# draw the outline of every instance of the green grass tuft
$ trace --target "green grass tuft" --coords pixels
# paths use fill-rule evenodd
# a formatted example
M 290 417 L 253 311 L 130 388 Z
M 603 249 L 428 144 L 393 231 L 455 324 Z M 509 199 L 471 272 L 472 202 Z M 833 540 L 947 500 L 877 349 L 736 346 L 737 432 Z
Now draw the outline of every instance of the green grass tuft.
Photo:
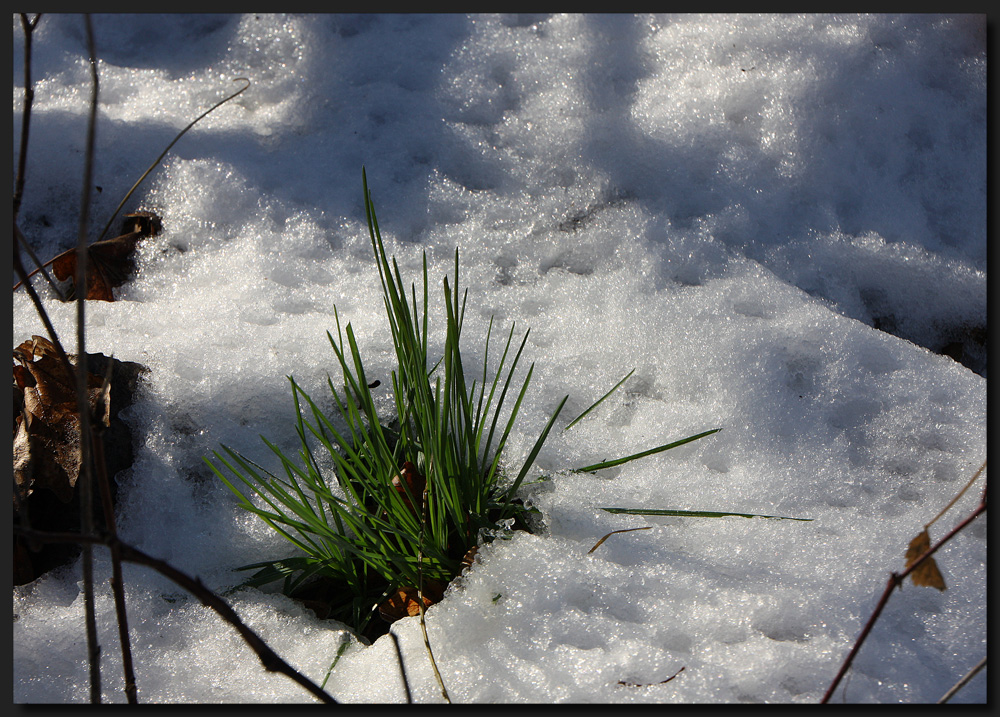
M 529 510 L 516 496 L 568 397 L 558 404 L 512 480 L 501 458 L 533 375 L 533 363 L 518 386 L 515 376 L 529 332 L 515 342 L 513 325 L 506 337 L 496 372 L 487 371 L 493 324 L 488 325 L 482 371 L 469 382 L 459 346 L 468 293 L 459 291 L 459 257 L 456 249 L 453 278 L 442 280 L 446 327 L 443 355 L 432 364 L 428 355 L 428 284 L 426 252 L 419 300 L 415 283 L 407 290 L 395 259 L 386 255 L 365 174 L 362 173 L 366 215 L 398 366 L 390 378 L 396 414 L 386 427 L 380 421 L 351 323 L 342 328 L 335 307 L 336 335 L 327 334 L 342 372 L 342 385 L 327 382 L 336 410 L 335 420 L 327 416 L 304 389 L 289 377 L 297 418 L 299 454 L 292 458 L 262 436 L 262 440 L 279 459 L 284 475 L 275 475 L 226 446 L 205 460 L 247 511 L 256 515 L 299 550 L 294 557 L 255 563 L 240 569 L 256 571 L 245 584 L 258 587 L 279 581 L 286 594 L 327 604 L 330 616 L 364 633 L 376 608 L 402 588 L 444 585 L 460 573 L 467 551 L 509 527 L 527 529 Z M 716 432 L 709 431 L 650 450 L 577 470 L 599 470 L 672 448 Z M 333 460 L 333 475 L 323 472 L 313 450 L 322 450 Z M 631 372 L 568 426 L 575 424 L 625 382 Z
M 376 606 L 401 587 L 418 586 L 418 579 L 446 583 L 460 573 L 462 557 L 486 535 L 496 531 L 506 522 L 525 528 L 527 509 L 515 496 L 565 402 L 558 404 L 513 481 L 507 480 L 501 458 L 532 377 L 533 364 L 519 387 L 514 377 L 529 333 L 515 343 L 513 326 L 506 338 L 498 368 L 490 375 L 485 357 L 482 373 L 469 385 L 459 346 L 467 295 L 459 293 L 459 262 L 456 250 L 454 277 L 443 281 L 446 328 L 444 355 L 433 364 L 428 360 L 428 285 L 425 253 L 420 302 L 415 284 L 407 292 L 396 261 L 386 255 L 366 180 L 363 176 L 367 220 L 397 360 L 391 381 L 396 411 L 393 429 L 381 425 L 351 323 L 342 330 L 336 310 L 337 336 L 327 334 L 344 376 L 341 388 L 327 380 L 339 420 L 337 426 L 290 376 L 301 449 L 294 460 L 263 438 L 280 460 L 285 476 L 275 476 L 224 445 L 208 463 L 219 478 L 238 496 L 242 506 L 262 519 L 304 554 L 243 567 L 257 571 L 247 584 L 259 586 L 282 579 L 284 591 L 292 595 L 318 577 L 339 585 L 342 598 L 331 615 L 362 631 Z M 333 458 L 334 476 L 324 475 L 313 452 L 314 446 Z M 500 413 L 513 400 L 505 423 Z

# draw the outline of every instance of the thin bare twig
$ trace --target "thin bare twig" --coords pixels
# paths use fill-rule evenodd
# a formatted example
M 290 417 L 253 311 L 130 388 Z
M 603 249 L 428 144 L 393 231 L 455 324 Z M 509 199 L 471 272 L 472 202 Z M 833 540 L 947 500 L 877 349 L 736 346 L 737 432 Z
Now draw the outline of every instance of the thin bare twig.
M 81 531 L 87 536 L 94 533 L 92 486 L 92 446 L 89 402 L 87 394 L 87 374 L 85 358 L 85 292 L 87 269 L 87 224 L 89 220 L 90 192 L 93 168 L 93 156 L 99 87 L 93 33 L 89 14 L 83 15 L 90 60 L 92 91 L 87 134 L 78 236 L 78 259 L 76 269 L 77 303 L 77 349 L 76 386 L 80 436 L 81 462 L 77 485 L 80 502 Z M 82 566 L 86 632 L 91 694 L 91 703 L 97 704 L 101 701 L 100 647 L 97 640 L 93 584 L 93 561 L 92 546 L 84 543 L 82 547 Z
M 86 536 L 74 533 L 28 530 L 15 525 L 14 532 L 28 539 L 43 542 L 74 542 L 104 545 L 117 548 L 122 560 L 148 567 L 163 575 L 196 597 L 201 603 L 214 611 L 237 630 L 246 643 L 257 655 L 265 670 L 283 674 L 299 684 L 325 703 L 336 703 L 335 699 L 306 677 L 293 668 L 271 649 L 239 616 L 223 599 L 210 590 L 197 578 L 193 578 L 164 561 L 153 557 L 109 534 Z
M 249 79 L 242 77 L 234 78 L 233 82 L 246 82 L 245 86 L 214 105 L 199 116 L 185 127 L 163 151 L 126 194 L 111 216 L 97 240 L 101 241 L 108 232 L 113 221 L 126 202 L 145 179 L 159 164 L 174 145 L 189 130 L 202 119 L 217 108 L 235 98 L 247 89 L 251 84 Z
M 136 702 L 136 688 L 125 608 L 121 561 L 126 560 L 149 566 L 186 588 L 233 625 L 258 656 L 267 670 L 282 672 L 325 702 L 336 702 L 329 695 L 288 665 L 245 625 L 226 603 L 202 586 L 200 582 L 120 541 L 117 535 L 101 435 L 95 428 L 98 423 L 91 414 L 86 385 L 85 305 L 87 266 L 86 238 L 90 205 L 99 85 L 92 27 L 89 15 L 84 16 L 92 80 L 92 89 L 78 230 L 76 283 L 77 291 L 77 365 L 74 369 L 39 297 L 28 279 L 40 269 L 58 295 L 63 295 L 38 259 L 17 225 L 16 218 L 23 194 L 31 106 L 34 94 L 31 79 L 31 34 L 41 15 L 31 20 L 23 13 L 21 18 L 25 33 L 25 100 L 22 118 L 22 140 L 15 184 L 13 232 L 13 266 L 21 282 L 25 287 L 68 375 L 76 374 L 81 450 L 81 471 L 78 479 L 81 504 L 81 534 L 41 533 L 21 525 L 14 525 L 15 533 L 22 535 L 31 546 L 46 542 L 75 542 L 81 544 L 91 703 L 101 702 L 100 648 L 97 638 L 93 590 L 93 544 L 102 544 L 110 548 L 112 559 L 112 581 L 122 649 L 126 697 L 131 704 Z M 117 209 L 115 215 L 139 185 L 183 134 L 212 110 L 243 92 L 250 83 L 243 77 L 246 86 L 210 108 L 181 132 L 133 187 Z M 93 518 L 93 481 L 96 474 L 107 530 L 105 537 L 96 536 Z M 20 250 L 23 246 L 39 268 L 28 274 L 21 260 Z M 108 375 L 102 392 L 106 399 Z M 114 219 L 113 215 L 102 235 Z
M 967 491 L 975 482 L 986 468 L 987 463 L 985 460 L 980 467 L 968 482 L 952 499 L 935 517 L 924 526 L 926 530 L 945 514 Z
M 967 673 L 951 688 L 942 697 L 937 704 L 943 704 L 948 702 L 960 690 L 977 674 L 986 666 L 987 658 L 983 657 L 981 661 Z
M 99 89 L 96 53 L 90 16 L 85 13 L 84 18 L 90 62 L 92 85 L 79 218 L 75 283 L 77 288 L 77 354 L 76 381 L 80 436 L 81 458 L 78 492 L 80 496 L 81 528 L 85 535 L 94 534 L 93 487 L 96 478 L 101 498 L 105 524 L 113 537 L 117 534 L 101 434 L 93 428 L 96 424 L 91 415 L 87 386 L 86 339 L 87 231 L 89 220 Z M 137 703 L 137 691 L 132 659 L 121 567 L 121 559 L 117 548 L 111 546 L 112 582 L 123 662 L 126 699 L 131 704 Z M 97 642 L 93 598 L 93 565 L 92 546 L 84 542 L 82 562 L 88 649 L 91 683 L 91 702 L 101 702 L 100 647 Z M 109 362 L 109 375 L 105 383 L 105 396 L 112 364 Z
M 19 246 L 26 241 L 15 222 L 13 228 L 14 236 L 19 239 L 13 243 L 13 256 L 12 260 L 14 269 L 20 278 L 46 330 L 67 375 L 74 375 L 74 369 L 60 341 L 53 325 L 35 289 L 27 279 L 27 274 L 20 256 Z
M 442 696 L 446 703 L 451 703 L 450 697 L 438 669 L 430 644 L 426 626 L 422 585 L 423 536 L 427 520 L 428 491 L 425 487 L 422 498 L 423 502 L 422 510 L 423 514 L 418 552 L 418 558 L 417 569 L 418 573 L 417 598 L 421 628 L 424 642 L 436 680 L 440 688 Z
M 41 13 L 36 14 L 33 20 L 29 20 L 27 13 L 21 13 L 20 17 L 25 39 L 24 54 L 24 83 L 25 95 L 22 115 L 21 140 L 13 201 L 13 217 L 16 222 L 22 200 L 25 180 L 27 150 L 31 111 L 34 95 L 33 83 L 31 77 L 31 64 L 32 34 L 41 16 Z
M 681 666 L 675 673 L 666 679 L 655 683 L 634 683 L 627 681 L 618 681 L 618 686 L 633 687 L 648 687 L 667 683 L 678 677 L 679 674 L 685 670 L 685 666 Z
M 986 511 L 986 490 L 984 489 L 981 501 L 975 510 L 947 534 L 913 561 L 902 573 L 891 573 L 884 591 L 875 608 L 837 674 L 821 700 L 823 704 L 827 703 L 846 672 L 850 667 L 854 659 L 884 608 L 894 589 L 901 586 L 906 577 L 952 538 L 970 524 L 982 513 Z
M 126 609 L 120 551 L 116 543 L 110 546 L 112 569 L 112 578 L 111 585 L 115 603 L 120 645 L 122 653 L 126 697 L 129 704 L 137 704 L 137 686 L 134 672 Z M 92 440 L 94 461 L 101 497 L 103 512 L 108 533 L 116 537 L 117 531 L 103 442 L 103 422 L 92 421 Z M 110 385 L 114 364 L 112 355 L 108 361 L 101 393 L 102 401 L 110 402 Z
M 135 682 L 132 670 L 131 649 L 128 641 L 127 624 L 124 609 L 124 596 L 121 577 L 120 560 L 116 561 L 112 551 L 113 578 L 116 606 L 119 615 L 119 634 L 122 645 L 124 666 L 126 678 L 126 695 L 131 703 L 134 699 Z M 110 486 L 106 473 L 106 466 L 103 456 L 103 444 L 100 437 L 96 432 L 92 432 L 91 440 L 82 442 L 93 446 L 95 464 L 98 472 L 98 483 L 101 488 L 106 524 L 111 531 L 115 529 L 113 507 L 110 507 Z M 75 370 L 66 353 L 46 311 L 39 297 L 31 284 L 26 282 L 26 289 L 47 331 L 66 374 L 70 376 L 74 375 Z M 15 242 L 13 257 L 14 270 L 24 279 L 25 272 L 18 248 L 19 243 Z M 24 239 L 16 224 L 13 228 L 15 236 Z M 89 417 L 89 401 L 85 412 Z M 77 364 L 85 363 L 78 358 Z
M 124 590 L 122 586 L 120 561 L 116 562 L 112 552 L 112 563 L 114 574 L 115 603 L 119 613 L 119 637 L 122 642 L 122 660 L 125 671 L 125 694 L 132 703 L 135 691 L 135 678 L 132 673 L 131 648 L 128 641 L 128 627 L 124 609 Z M 75 370 L 38 295 L 34 288 L 29 282 L 25 282 L 28 294 L 47 332 L 67 376 L 72 376 Z M 110 495 L 110 485 L 107 480 L 106 465 L 103 459 L 103 446 L 99 436 L 95 435 L 91 441 L 84 441 L 95 446 L 95 457 L 104 505 L 104 513 L 108 527 L 113 530 L 115 526 L 113 508 L 109 509 Z M 13 263 L 15 272 L 24 280 L 26 272 L 17 246 L 25 239 L 15 223 L 13 229 L 18 241 L 14 245 Z M 89 416 L 89 401 L 85 413 Z M 14 496 L 17 503 L 17 491 Z M 82 363 L 78 357 L 77 364 Z
M 47 264 L 51 264 L 55 259 L 49 262 L 42 263 L 31 246 L 19 231 L 15 235 L 15 239 L 27 252 L 37 268 L 27 275 L 27 280 L 36 273 L 40 271 L 45 279 L 61 301 L 66 301 L 66 296 L 55 281 L 50 275 L 46 269 Z M 13 287 L 14 292 L 25 282 L 20 280 Z

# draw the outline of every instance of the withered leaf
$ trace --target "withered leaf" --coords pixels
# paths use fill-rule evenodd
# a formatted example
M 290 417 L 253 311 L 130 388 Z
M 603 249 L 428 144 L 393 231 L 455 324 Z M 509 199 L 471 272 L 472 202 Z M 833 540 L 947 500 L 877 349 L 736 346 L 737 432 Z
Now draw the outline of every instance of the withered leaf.
M 74 434 L 55 434 L 44 424 L 34 424 L 32 430 L 28 430 L 25 422 L 19 422 L 13 443 L 13 464 L 15 484 L 17 488 L 15 502 L 24 500 L 38 488 L 47 487 L 64 503 L 72 499 L 74 486 L 78 477 L 81 457 L 78 435 L 74 441 Z
M 123 284 L 134 269 L 132 256 L 137 242 L 141 237 L 139 233 L 135 232 L 97 242 L 87 247 L 87 285 L 85 299 L 91 300 L 114 301 L 112 289 Z M 63 253 L 52 262 L 54 276 L 61 281 L 69 279 L 75 282 L 77 266 L 77 250 L 73 248 Z
M 71 500 L 81 464 L 80 432 L 76 401 L 75 376 L 69 374 L 58 357 L 54 346 L 45 337 L 33 336 L 30 341 L 25 341 L 14 350 L 14 387 L 20 389 L 21 405 L 15 407 L 15 430 L 13 444 L 14 477 L 19 499 L 25 499 L 38 487 L 48 487 L 64 502 Z M 87 394 L 91 411 L 98 409 L 99 420 L 106 426 L 109 420 L 109 396 L 102 391 L 103 377 L 87 373 Z
M 49 340 L 44 337 L 33 335 L 31 339 L 22 343 L 14 349 L 14 357 L 18 359 L 22 364 L 29 362 L 35 357 L 44 355 L 59 356 L 55 347 Z
M 420 613 L 418 598 L 418 591 L 416 587 L 403 587 L 398 590 L 388 599 L 379 606 L 380 615 L 385 621 L 390 623 L 408 616 L 414 616 Z M 424 609 L 440 601 L 443 597 L 445 586 L 437 581 L 427 581 L 423 587 L 423 596 Z
M 461 563 L 463 567 L 463 572 L 472 568 L 478 551 L 478 544 L 470 548 L 463 557 Z
M 929 557 L 911 572 L 910 576 L 914 585 L 934 587 L 942 591 L 946 589 L 945 583 L 933 557 Z M 910 567 L 916 560 L 930 548 L 930 538 L 926 528 L 910 542 L 906 555 L 906 568 Z
M 87 247 L 87 275 L 85 299 L 92 300 L 114 301 L 112 289 L 122 285 L 134 270 L 134 251 L 139 240 L 160 233 L 160 219 L 148 211 L 127 215 L 125 222 L 126 233 L 116 237 L 95 242 Z M 77 266 L 77 249 L 72 247 L 51 262 L 54 276 L 61 281 L 72 280 L 74 285 L 71 295 L 76 291 L 75 282 Z
M 412 462 L 406 460 L 399 474 L 393 476 L 392 481 L 393 486 L 399 494 L 408 509 L 418 515 L 422 507 L 422 500 L 427 478 L 418 472 Z M 417 503 L 417 509 L 414 508 L 407 494 L 407 488 Z

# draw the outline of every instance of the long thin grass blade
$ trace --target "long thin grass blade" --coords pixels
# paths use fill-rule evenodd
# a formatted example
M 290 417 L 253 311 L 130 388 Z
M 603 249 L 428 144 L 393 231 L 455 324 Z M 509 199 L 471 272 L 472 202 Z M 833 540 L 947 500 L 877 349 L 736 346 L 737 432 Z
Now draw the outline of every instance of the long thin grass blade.
M 612 459 L 588 466 L 571 470 L 574 472 L 591 472 L 620 465 L 628 462 L 634 460 L 678 447 L 718 432 L 722 429 L 713 429 L 702 433 L 648 450 L 617 459 Z
M 514 372 L 526 343 L 530 330 L 525 332 L 521 342 L 508 370 L 504 385 L 493 411 L 493 417 L 483 453 L 489 454 L 492 445 L 494 433 L 498 423 L 502 406 L 513 377 Z M 507 428 L 499 442 L 495 453 L 498 459 L 501 452 L 511 425 L 517 413 L 516 406 L 511 415 Z M 501 362 L 501 366 L 498 370 L 498 377 L 507 354 L 506 347 Z M 512 324 L 508 343 L 509 347 L 514 328 Z M 528 378 L 522 388 L 522 393 L 526 386 Z M 532 372 L 529 368 L 528 377 Z M 492 390 L 490 400 L 492 402 Z
M 581 420 L 614 392 L 637 370 L 634 367 L 630 372 L 605 394 L 570 422 L 563 430 L 568 430 Z
M 693 517 L 714 518 L 734 516 L 736 517 L 802 521 L 808 522 L 814 519 L 808 518 L 729 512 L 660 509 L 601 507 L 600 509 L 610 513 L 631 515 L 648 516 Z
M 642 527 L 632 528 L 612 531 L 602 537 L 587 553 L 591 554 L 610 537 L 613 535 L 631 532 L 651 529 L 653 526 L 646 526 Z
M 505 517 L 509 516 L 510 503 L 524 478 L 528 472 L 548 435 L 551 428 L 569 396 L 565 396 L 556 408 L 542 432 L 536 440 L 516 479 L 507 492 L 507 500 L 503 512 Z M 520 403 L 520 396 L 517 402 Z

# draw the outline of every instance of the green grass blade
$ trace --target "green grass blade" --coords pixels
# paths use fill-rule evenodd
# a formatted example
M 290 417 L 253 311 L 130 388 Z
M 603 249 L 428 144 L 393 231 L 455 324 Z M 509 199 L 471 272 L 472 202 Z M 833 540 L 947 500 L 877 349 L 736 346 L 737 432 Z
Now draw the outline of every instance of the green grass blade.
M 528 472 L 548 435 L 551 428 L 569 396 L 564 397 L 555 410 L 542 432 L 536 440 L 516 479 L 506 493 L 506 498 L 503 513 L 505 518 L 510 516 L 510 503 L 524 478 Z M 520 403 L 520 396 L 517 402 Z
M 568 430 L 582 419 L 615 391 L 637 370 L 634 367 L 630 372 L 605 394 L 599 399 L 569 423 L 563 430 Z
M 808 518 L 729 512 L 681 510 L 629 508 L 607 507 L 601 507 L 600 510 L 615 514 L 647 516 L 694 517 L 715 518 L 732 516 L 748 518 L 760 518 L 780 520 L 811 521 L 815 519 Z
M 483 453 L 488 454 L 493 443 L 493 437 L 499 420 L 502 406 L 514 375 L 515 370 L 527 341 L 530 331 L 526 331 L 511 363 L 501 392 L 493 411 L 493 417 Z M 508 426 L 501 439 L 496 450 L 496 456 L 499 457 L 511 424 L 517 412 L 516 408 L 512 413 Z M 498 378 L 503 367 L 503 362 L 507 354 L 506 347 L 501 361 L 501 365 L 498 369 Z M 507 346 L 509 348 L 514 329 L 512 324 Z M 492 392 L 488 403 L 492 400 Z M 530 377 L 531 370 L 527 373 Z M 525 387 L 527 382 L 526 378 Z
M 635 454 L 620 458 L 607 460 L 602 462 L 581 468 L 573 469 L 572 472 L 593 472 L 597 470 L 608 468 L 619 465 L 644 457 L 668 450 L 702 438 L 720 431 L 722 429 L 714 429 L 699 434 Z

